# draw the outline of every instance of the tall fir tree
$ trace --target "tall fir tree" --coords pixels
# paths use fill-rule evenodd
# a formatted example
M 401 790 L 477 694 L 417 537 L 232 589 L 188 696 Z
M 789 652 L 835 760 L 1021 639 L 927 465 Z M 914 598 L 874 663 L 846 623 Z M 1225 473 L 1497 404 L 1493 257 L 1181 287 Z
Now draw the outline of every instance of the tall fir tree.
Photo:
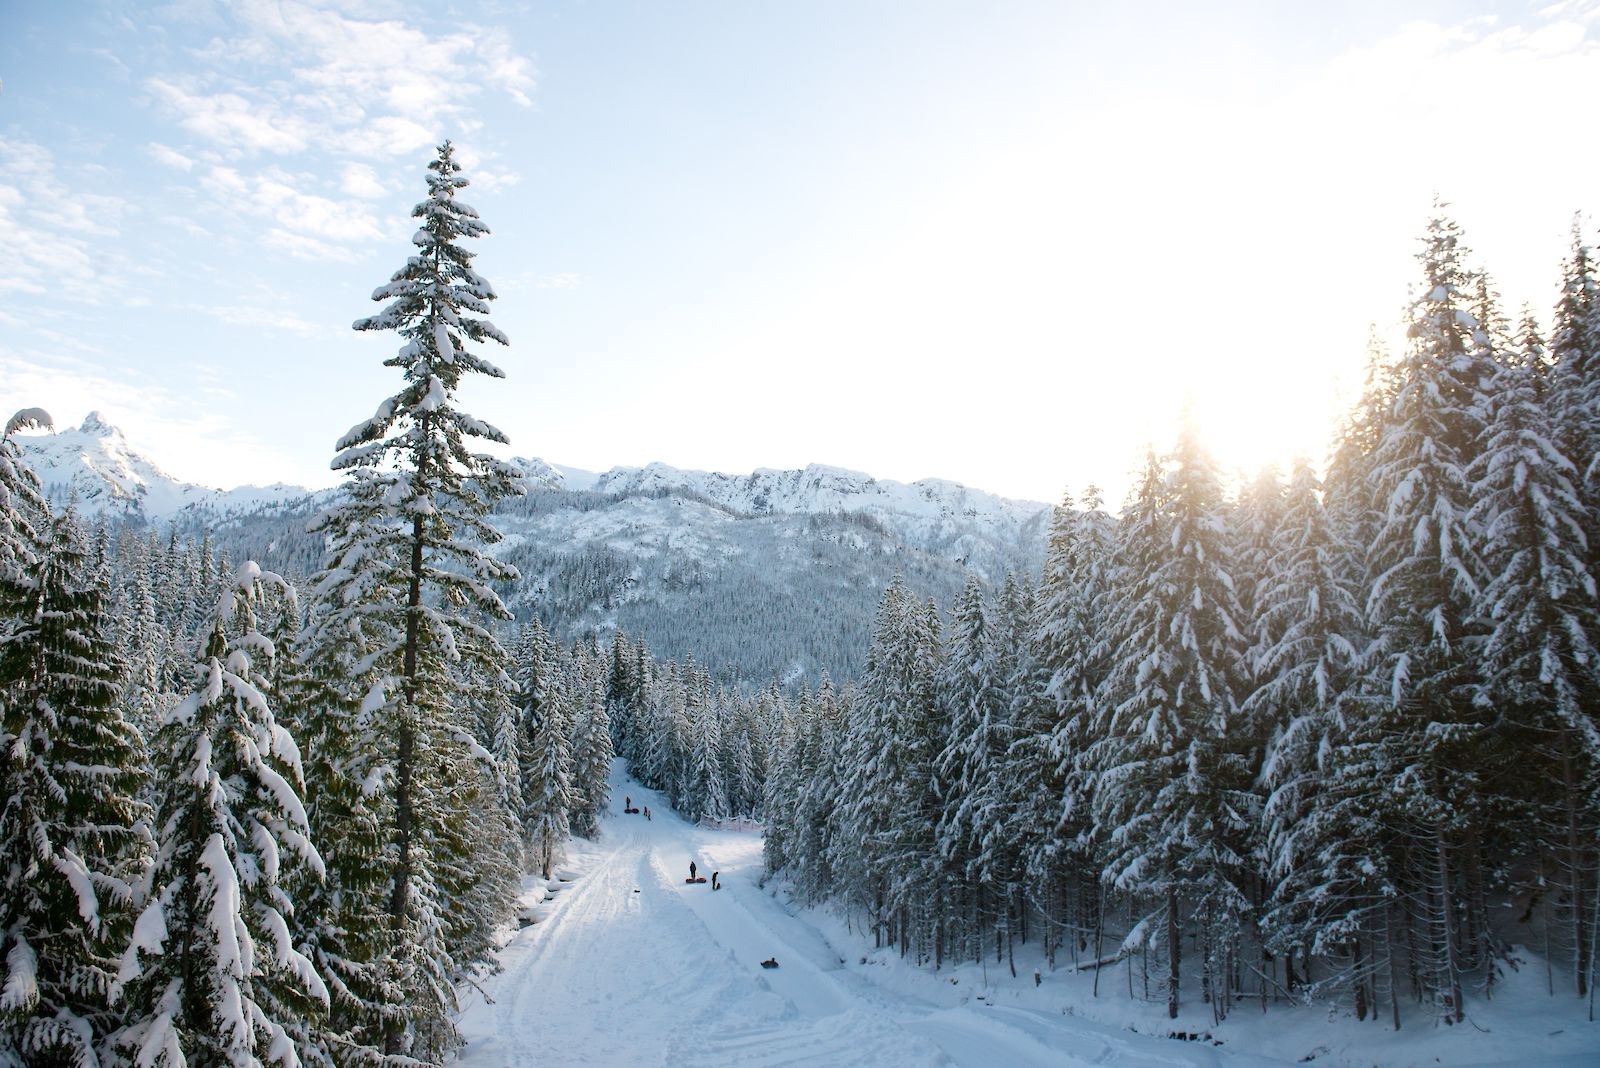
M 1552 422 L 1540 389 L 1536 334 L 1524 327 L 1524 357 L 1501 362 L 1491 383 L 1481 451 L 1472 469 L 1475 502 L 1470 517 L 1482 532 L 1485 581 L 1479 593 L 1476 612 L 1487 632 L 1476 667 L 1482 683 L 1476 699 L 1494 717 L 1485 725 L 1497 743 L 1486 747 L 1489 781 L 1509 783 L 1501 811 L 1527 804 L 1534 839 L 1548 843 L 1564 875 L 1575 987 L 1581 997 L 1591 981 L 1589 890 L 1599 813 L 1593 790 L 1600 768 L 1600 652 L 1593 643 L 1600 630 L 1600 602 L 1589 560 L 1588 530 L 1593 526 L 1580 494 L 1578 469 L 1549 432 Z M 1501 842 L 1498 849 L 1509 852 L 1515 843 Z
M 517 575 L 484 551 L 500 535 L 484 518 L 494 502 L 520 488 L 518 468 L 472 449 L 473 441 L 505 443 L 502 432 L 456 408 L 455 397 L 466 375 L 503 378 L 503 371 L 468 348 L 469 343 L 508 341 L 486 316 L 495 291 L 472 267 L 474 254 L 460 243 L 489 233 L 476 211 L 456 197 L 467 182 L 447 141 L 429 164 L 428 197 L 412 211 L 421 224 L 412 239 L 419 252 L 372 294 L 385 309 L 353 325 L 359 331 L 396 331 L 406 343 L 384 364 L 402 372 L 404 386 L 340 439 L 332 467 L 347 473 L 346 498 L 312 526 L 333 543 L 317 589 L 331 631 L 359 636 L 367 651 L 356 665 L 359 673 L 375 672 L 385 701 L 378 714 L 392 740 L 392 777 L 387 783 L 394 845 L 389 904 L 395 959 L 414 962 L 400 970 L 410 1022 L 387 1035 L 386 1052 L 438 1061 L 454 1044 L 452 980 L 457 966 L 445 941 L 448 878 L 428 865 L 459 866 L 467 858 L 436 854 L 465 844 L 445 814 L 427 803 L 453 800 L 444 784 L 422 776 L 459 772 L 459 749 L 486 753 L 452 711 L 463 662 L 491 682 L 503 676 L 507 658 L 485 621 L 510 618 L 493 587 Z
M 362 687 L 377 681 L 354 668 L 363 651 L 350 640 L 334 641 L 314 625 L 299 635 L 278 699 L 301 749 L 308 827 L 314 843 L 330 844 L 321 873 L 305 865 L 293 865 L 286 876 L 296 907 L 291 923 L 297 943 L 329 988 L 329 1011 L 312 1018 L 302 1061 L 309 1065 L 360 1068 L 381 1063 L 384 1040 L 403 1017 L 403 997 L 389 961 L 388 891 L 394 856 L 383 784 L 389 765 L 384 748 L 377 741 L 382 731 L 374 701 L 363 700 Z
M 1263 811 L 1263 869 L 1270 887 L 1263 924 L 1267 943 L 1286 964 L 1285 983 L 1296 988 L 1295 953 L 1343 957 L 1348 965 L 1331 972 L 1324 986 L 1348 985 L 1359 1019 L 1376 1013 L 1377 957 L 1372 947 L 1386 929 L 1385 906 L 1396 888 L 1387 862 L 1389 839 L 1377 817 L 1374 782 L 1362 751 L 1362 737 L 1349 731 L 1348 720 L 1360 712 L 1342 702 L 1359 678 L 1364 629 L 1357 564 L 1322 502 L 1320 483 L 1308 462 L 1296 460 L 1259 586 L 1250 667 L 1257 684 L 1243 706 L 1250 728 L 1267 742 L 1260 778 L 1268 790 Z
M 999 774 L 1008 740 L 1003 733 L 1006 722 L 1002 688 L 996 679 L 995 647 L 978 577 L 969 573 L 952 620 L 949 651 L 940 676 L 940 698 L 949 724 L 934 768 L 940 809 L 936 831 L 938 854 L 944 865 L 934 891 L 943 897 L 969 903 L 976 912 L 984 908 L 985 888 L 994 895 L 993 881 L 983 862 L 990 834 L 1000 816 Z M 936 955 L 942 956 L 943 944 L 935 947 Z
M 572 830 L 578 834 L 591 837 L 599 834 L 599 818 L 609 801 L 609 778 L 613 756 L 611 733 L 606 710 L 604 668 L 597 646 L 576 652 L 572 660 L 573 675 L 569 692 L 572 703 L 572 787 L 577 801 L 570 815 Z
M 50 522 L 39 560 L 0 579 L 0 700 L 0 1004 L 0 1064 L 91 1065 L 117 1020 L 107 999 L 118 953 L 132 919 L 130 878 L 137 874 L 147 839 L 147 814 L 139 800 L 144 774 L 143 740 L 121 714 L 116 692 L 121 663 L 112 648 L 104 599 L 88 577 L 84 541 L 70 510 Z
M 548 881 L 561 847 L 570 832 L 569 814 L 580 804 L 572 783 L 573 767 L 569 709 L 565 696 L 537 666 L 538 662 L 529 657 L 519 678 L 525 735 L 520 747 L 523 831 L 535 869 Z
M 1117 646 L 1107 685 L 1109 693 L 1095 814 L 1110 842 L 1105 875 L 1119 888 L 1158 900 L 1167 961 L 1168 1014 L 1175 1017 L 1180 1006 L 1181 940 L 1186 908 L 1193 910 L 1202 941 L 1204 991 L 1218 1015 L 1226 1013 L 1238 953 L 1239 925 L 1250 915 L 1249 860 L 1256 807 L 1235 699 L 1244 644 L 1232 579 L 1220 482 L 1211 459 L 1186 427 L 1164 473 L 1148 468 L 1118 551 L 1128 584 L 1116 609 Z
M 196 657 L 190 694 L 170 711 L 151 745 L 158 765 L 166 770 L 156 795 L 157 853 L 140 889 L 141 911 L 112 989 L 125 1003 L 125 1026 L 113 1041 L 120 1055 L 139 1068 L 174 1068 L 186 1064 L 253 1066 L 270 1063 L 292 1068 L 300 1063 L 294 1035 L 307 1015 L 327 1006 L 328 990 L 308 958 L 295 945 L 287 921 L 294 911 L 279 876 L 286 854 L 320 871 L 321 859 L 312 843 L 301 797 L 300 758 L 296 743 L 276 719 L 263 692 L 262 670 L 275 652 L 257 627 L 257 611 L 268 585 L 287 590 L 285 583 L 251 563 L 240 568 L 236 583 L 222 595 Z
M 1467 962 L 1457 905 L 1466 871 L 1479 871 L 1478 842 L 1483 796 L 1480 782 L 1482 709 L 1473 702 L 1473 664 L 1482 633 L 1474 618 L 1482 570 L 1479 532 L 1471 520 L 1471 469 L 1481 438 L 1483 397 L 1491 369 L 1484 355 L 1488 338 L 1469 309 L 1473 282 L 1457 226 L 1441 214 L 1430 221 L 1422 252 L 1423 282 L 1410 310 L 1407 353 L 1398 366 L 1396 398 L 1373 455 L 1371 472 L 1380 518 L 1368 551 L 1368 571 L 1372 578 L 1366 609 L 1376 642 L 1371 685 L 1387 709 L 1374 708 L 1399 779 L 1391 790 L 1388 818 L 1408 828 L 1428 904 L 1419 911 L 1438 950 L 1428 969 L 1442 1017 L 1456 1023 L 1464 1019 L 1462 974 Z

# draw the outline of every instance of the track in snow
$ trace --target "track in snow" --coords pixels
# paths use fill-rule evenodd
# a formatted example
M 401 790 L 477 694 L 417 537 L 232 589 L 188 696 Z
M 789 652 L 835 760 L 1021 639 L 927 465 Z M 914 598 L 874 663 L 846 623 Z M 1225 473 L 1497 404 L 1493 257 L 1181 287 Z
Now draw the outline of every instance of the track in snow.
M 1280 1063 L 1139 1035 L 1067 1016 L 975 1003 L 948 1007 L 887 990 L 842 964 L 822 935 L 754 885 L 762 869 L 758 836 L 705 830 L 674 816 L 659 796 L 626 777 L 619 760 L 612 773 L 612 806 L 591 860 L 540 909 L 541 921 L 519 932 L 500 954 L 504 970 L 483 985 L 494 1003 L 471 997 L 460 1022 L 468 1041 L 459 1068 L 522 1068 L 546 1063 L 627 1066 L 694 1064 L 698 1066 L 868 1065 L 885 1066 L 941 1065 L 1074 1068 L 1081 1065 L 1257 1068 Z M 720 868 L 724 890 L 683 883 L 692 857 L 706 876 Z M 626 795 L 654 810 L 654 821 L 620 813 Z M 773 955 L 782 967 L 763 971 L 758 962 Z

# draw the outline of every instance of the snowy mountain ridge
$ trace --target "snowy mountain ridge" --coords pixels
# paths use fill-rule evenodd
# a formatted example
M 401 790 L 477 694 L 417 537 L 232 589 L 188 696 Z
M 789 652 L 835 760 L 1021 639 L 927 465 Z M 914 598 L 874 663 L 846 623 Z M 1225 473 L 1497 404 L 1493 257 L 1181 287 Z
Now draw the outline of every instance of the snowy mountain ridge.
M 1052 508 L 1042 503 L 1010 500 L 939 478 L 901 483 L 822 464 L 795 470 L 760 469 L 746 475 L 684 470 L 660 463 L 596 473 L 526 457 L 513 460 L 525 473 L 528 493 L 500 502 L 490 520 L 504 537 L 491 550 L 522 574 L 504 599 L 520 620 L 536 615 L 565 636 L 622 628 L 667 657 L 697 656 L 743 679 L 817 677 L 824 668 L 843 680 L 859 670 L 881 590 L 896 573 L 942 604 L 951 604 L 970 570 L 995 585 L 1009 572 L 1036 578 L 1043 559 Z M 285 575 L 310 576 L 322 562 L 322 538 L 306 532 L 307 523 L 341 493 L 283 485 L 219 490 L 179 481 L 131 448 L 119 431 L 93 412 L 79 428 L 17 437 L 25 456 L 56 500 L 75 496 L 81 511 L 137 524 L 176 524 L 193 536 L 209 531 L 216 549 L 232 560 L 249 558 Z
M 206 487 L 175 478 L 129 446 L 121 430 L 106 422 L 98 411 L 91 411 L 79 427 L 45 434 L 16 435 L 25 458 L 52 498 L 60 500 L 76 499 L 79 510 L 91 514 L 109 512 L 124 518 L 167 519 L 189 510 L 207 510 L 222 516 L 242 513 L 306 496 L 310 491 L 303 487 L 280 483 L 264 486 L 249 485 L 226 489 Z
M 980 528 L 995 534 L 1014 535 L 1051 512 L 1048 504 L 1004 498 L 945 479 L 929 478 L 906 484 L 835 466 L 812 464 L 802 469 L 759 468 L 748 475 L 681 469 L 656 461 L 641 467 L 616 466 L 602 474 L 557 464 L 535 457 L 518 457 L 513 460 L 525 473 L 530 488 L 591 491 L 617 496 L 684 494 L 699 497 L 746 516 L 785 514 L 867 514 L 896 527 L 914 527 L 922 540 L 947 535 L 959 537 L 964 528 Z M 80 508 L 90 514 L 108 510 L 153 521 L 167 519 L 189 508 L 209 508 L 221 514 L 236 514 L 308 496 L 312 490 L 282 483 L 221 489 L 185 482 L 167 473 L 128 444 L 123 432 L 94 411 L 75 429 L 16 437 L 30 465 L 53 496 L 63 500 L 75 493 Z
M 783 513 L 880 512 L 929 522 L 960 516 L 999 528 L 1020 527 L 1051 509 L 1048 504 L 1007 499 L 945 479 L 929 478 L 906 484 L 834 466 L 813 464 L 799 470 L 760 468 L 748 475 L 682 470 L 658 462 L 639 468 L 618 467 L 598 476 L 594 488 L 600 492 L 631 493 L 658 491 L 688 491 L 751 516 Z

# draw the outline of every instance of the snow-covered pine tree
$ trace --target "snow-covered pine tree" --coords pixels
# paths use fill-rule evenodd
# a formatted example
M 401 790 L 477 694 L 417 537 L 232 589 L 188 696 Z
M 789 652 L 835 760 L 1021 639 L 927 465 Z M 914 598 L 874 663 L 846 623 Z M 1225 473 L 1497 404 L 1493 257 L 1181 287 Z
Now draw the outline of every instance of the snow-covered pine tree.
M 421 782 L 418 775 L 455 768 L 454 749 L 486 753 L 453 716 L 458 665 L 465 660 L 491 681 L 505 672 L 506 656 L 484 621 L 509 617 L 492 584 L 515 579 L 515 571 L 483 551 L 500 536 L 484 518 L 494 501 L 520 488 L 518 468 L 471 449 L 472 441 L 505 442 L 502 432 L 456 408 L 455 396 L 465 376 L 504 377 L 502 371 L 467 347 L 472 342 L 507 340 L 484 316 L 496 293 L 472 268 L 473 254 L 460 243 L 489 233 L 476 212 L 456 197 L 467 184 L 448 141 L 429 164 L 428 197 L 412 211 L 422 224 L 412 239 L 420 251 L 372 295 L 385 309 L 353 325 L 358 331 L 396 331 L 406 342 L 385 364 L 402 372 L 404 386 L 339 440 L 332 468 L 347 472 L 346 497 L 312 526 L 335 543 L 318 584 L 318 600 L 328 608 L 327 634 L 359 637 L 368 650 L 356 669 L 377 673 L 385 703 L 373 712 L 392 739 L 392 777 L 387 783 L 395 848 L 389 907 L 396 957 L 416 960 L 416 967 L 403 970 L 409 1034 L 397 1027 L 386 1039 L 387 1052 L 437 1060 L 453 1042 L 450 948 L 436 942 L 442 902 L 427 896 L 442 889 L 423 838 L 452 835 L 441 814 L 422 807 L 423 797 L 445 798 L 444 784 Z M 416 956 L 428 944 L 440 947 L 428 961 Z
M 692 821 L 703 818 L 720 819 L 729 814 L 722 757 L 721 725 L 717 714 L 715 697 L 709 685 L 692 687 L 686 695 L 689 703 L 686 710 L 688 730 L 686 741 L 689 757 L 682 814 Z
M 520 824 L 521 730 L 521 716 L 515 700 L 516 686 L 508 672 L 502 671 L 486 679 L 483 672 L 467 671 L 464 682 L 472 698 L 477 736 L 485 740 L 486 746 L 493 758 L 497 799 L 505 817 Z
M 694 675 L 694 665 L 692 659 L 684 667 L 670 660 L 659 669 L 651 683 L 645 707 L 647 720 L 652 725 L 646 737 L 646 744 L 640 755 L 640 770 L 647 776 L 641 779 L 645 785 L 663 792 L 671 805 L 678 806 L 683 799 L 688 753 L 687 690 Z
M 469 953 L 459 935 L 452 943 L 458 965 L 489 968 L 494 933 L 506 918 L 506 902 L 514 900 L 525 863 L 522 817 L 520 736 L 521 716 L 515 701 L 514 684 L 506 670 L 492 671 L 462 664 L 458 688 L 467 695 L 461 725 L 468 736 L 485 739 L 489 760 L 465 745 L 444 752 L 457 758 L 460 768 L 442 773 L 441 781 L 454 784 L 444 800 L 454 806 L 461 829 L 456 866 L 464 892 L 475 904 L 467 937 L 477 948 Z
M 328 846 L 321 873 L 302 865 L 292 865 L 285 879 L 296 907 L 290 922 L 296 942 L 329 988 L 329 1010 L 308 1021 L 310 1032 L 300 1058 L 308 1065 L 356 1068 L 379 1063 L 385 1038 L 403 1019 L 402 994 L 390 961 L 389 887 L 394 858 L 383 783 L 390 768 L 376 715 L 382 699 L 362 700 L 364 689 L 377 683 L 372 673 L 360 674 L 354 665 L 365 653 L 354 640 L 334 641 L 314 624 L 300 633 L 278 697 L 282 714 L 301 747 L 308 824 L 312 841 Z
M 946 710 L 940 699 L 937 681 L 943 661 L 942 622 L 937 604 L 930 597 L 910 619 L 914 666 L 910 703 L 901 710 L 898 735 L 902 766 L 894 785 L 903 797 L 895 847 L 896 882 L 890 901 L 898 905 L 897 939 L 903 956 L 912 949 L 919 963 L 934 956 L 935 930 L 943 910 L 937 891 L 940 883 L 936 839 L 941 803 L 935 763 L 950 732 Z
M 772 751 L 780 725 L 790 717 L 793 711 L 790 699 L 775 682 L 758 702 L 746 703 L 739 728 L 747 735 L 749 743 L 749 766 L 740 770 L 745 779 L 744 793 L 751 808 L 748 814 L 752 819 L 764 819 L 765 790 L 764 785 L 771 772 L 773 758 Z
M 1096 847 L 1090 803 L 1095 779 L 1082 765 L 1108 665 L 1108 646 L 1105 636 L 1114 530 L 1097 487 L 1089 486 L 1078 509 L 1067 496 L 1054 511 L 1043 576 L 1035 611 L 1027 701 L 1017 713 L 1017 736 L 1008 755 L 1007 778 L 1014 798 L 1010 807 L 1025 843 L 1023 862 L 1031 885 L 1049 901 L 1061 927 L 1075 932 L 1075 952 L 1101 924 L 1102 887 L 1094 862 Z M 1045 951 L 1052 964 L 1059 939 L 1047 929 Z
M 116 961 L 132 919 L 130 879 L 145 854 L 147 814 L 138 800 L 144 771 L 143 741 L 121 714 L 116 694 L 120 663 L 110 642 L 104 599 L 88 578 L 83 538 L 70 510 L 50 521 L 36 560 L 0 575 L 0 783 L 0 1064 L 92 1064 L 116 1021 L 107 997 Z
M 510 920 L 523 868 L 520 822 L 508 806 L 508 791 L 498 758 L 473 739 L 478 720 L 470 706 L 457 709 L 455 744 L 433 746 L 426 750 L 417 780 L 419 809 L 436 815 L 428 826 L 420 828 L 419 840 L 431 859 L 445 945 L 455 969 L 452 982 L 494 971 L 495 932 Z M 475 683 L 466 677 L 477 672 L 462 672 L 456 692 L 470 692 Z M 437 1031 L 441 1041 L 453 1041 L 454 1027 Z
M 1580 216 L 1573 219 L 1571 255 L 1564 265 L 1560 293 L 1552 322 L 1548 358 L 1553 367 L 1550 406 L 1556 424 L 1557 444 L 1578 469 L 1578 487 L 1592 515 L 1600 488 L 1600 472 L 1593 469 L 1600 444 L 1600 284 L 1593 250 L 1583 237 Z M 1600 546 L 1591 535 L 1590 556 L 1591 568 L 1600 556 Z
M 1372 461 L 1394 406 L 1399 383 L 1395 362 L 1375 334 L 1369 339 L 1363 392 L 1344 420 L 1336 437 L 1324 484 L 1325 503 L 1331 520 L 1339 530 L 1342 540 L 1351 545 L 1366 546 L 1371 544 L 1381 518 L 1381 510 L 1374 498 L 1371 475 Z
M 613 755 L 611 734 L 606 710 L 605 665 L 595 648 L 572 659 L 574 672 L 570 691 L 574 718 L 572 738 L 572 788 L 578 802 L 570 816 L 573 833 L 594 838 L 599 832 L 599 816 L 609 802 L 609 778 Z
M 140 1068 L 174 1068 L 186 1064 L 252 1066 L 271 1063 L 293 1068 L 301 1062 L 291 1032 L 329 1001 L 326 986 L 293 940 L 287 921 L 294 909 L 279 879 L 284 855 L 320 870 L 300 795 L 300 756 L 294 740 L 276 720 L 261 687 L 261 668 L 275 652 L 256 626 L 256 612 L 268 586 L 288 592 L 282 580 L 248 561 L 219 601 L 196 659 L 191 694 L 170 711 L 151 745 L 158 775 L 156 858 L 139 886 L 140 914 L 111 992 L 125 1004 L 125 1027 L 112 1039 L 119 1056 Z
M 727 721 L 721 727 L 723 746 L 722 763 L 727 782 L 726 791 L 730 816 L 759 819 L 761 810 L 760 772 L 757 765 L 756 742 L 761 728 L 757 720 L 757 702 L 735 694 L 730 696 Z M 771 700 L 783 701 L 775 686 L 757 700 L 764 702 Z
M 891 775 L 884 759 L 890 749 L 896 708 L 910 699 L 908 693 L 913 666 L 903 651 L 906 603 L 910 595 L 902 575 L 896 574 L 884 591 L 878 610 L 862 685 L 850 707 L 842 757 L 839 824 L 842 832 L 832 841 L 828 863 L 839 878 L 848 905 L 868 912 L 876 945 L 881 945 L 885 932 L 888 844 L 897 815 L 890 791 Z
M 1482 818 L 1480 733 L 1485 712 L 1473 700 L 1474 652 L 1482 637 L 1474 619 L 1481 571 L 1478 528 L 1470 521 L 1471 487 L 1468 473 L 1479 447 L 1483 393 L 1492 369 L 1483 358 L 1487 338 L 1468 308 L 1472 286 L 1457 226 L 1441 214 L 1431 220 L 1420 257 L 1424 276 L 1420 294 L 1409 311 L 1408 351 L 1398 366 L 1394 404 L 1372 458 L 1371 477 L 1381 517 L 1369 546 L 1367 570 L 1373 577 L 1365 610 L 1377 641 L 1371 687 L 1390 704 L 1376 733 L 1393 750 L 1389 765 L 1404 775 L 1391 789 L 1389 819 L 1408 830 L 1423 881 L 1421 916 L 1430 930 L 1424 942 L 1438 948 L 1425 967 L 1443 1019 L 1462 1022 L 1464 959 L 1458 901 L 1472 894 L 1463 885 L 1465 871 L 1479 872 L 1478 833 Z
M 946 733 L 937 706 L 936 678 L 939 666 L 937 615 L 910 592 L 902 575 L 897 574 L 885 591 L 878 615 L 865 675 L 852 707 L 842 792 L 841 832 L 834 837 L 829 862 L 851 895 L 851 903 L 869 912 L 877 939 L 907 949 L 932 949 L 924 923 L 931 915 L 927 886 L 938 812 L 934 765 Z
M 1029 582 L 1008 571 L 991 617 L 989 658 L 998 695 L 997 714 L 993 729 L 992 775 L 979 810 L 978 828 L 982 845 L 976 864 L 999 890 L 1003 907 L 996 909 L 997 955 L 1002 945 L 1014 974 L 1014 942 L 1025 930 L 1027 904 L 1024 897 L 1023 862 L 1026 847 L 1010 806 L 1015 795 L 1006 775 L 1015 770 L 1005 757 L 1017 736 L 1014 716 L 1029 700 L 1028 686 L 1033 680 L 1031 630 L 1035 594 Z M 944 715 L 942 704 L 934 706 Z
M 1479 703 L 1494 714 L 1494 733 L 1514 744 L 1488 746 L 1489 781 L 1513 784 L 1498 821 L 1517 840 L 1543 842 L 1564 876 L 1575 988 L 1583 996 L 1591 979 L 1588 872 L 1593 871 L 1599 811 L 1589 786 L 1600 772 L 1600 721 L 1596 711 L 1600 688 L 1600 652 L 1593 643 L 1600 632 L 1600 602 L 1589 563 L 1588 530 L 1594 528 L 1578 489 L 1579 471 L 1549 432 L 1553 422 L 1540 391 L 1537 332 L 1525 323 L 1523 358 L 1501 361 L 1490 384 L 1481 452 L 1471 470 L 1475 499 L 1470 519 L 1481 531 L 1485 582 L 1478 596 L 1477 613 L 1488 632 L 1479 657 Z M 1517 827 L 1503 815 L 1526 805 L 1532 824 Z M 1505 841 L 1501 847 L 1509 852 L 1518 841 Z
M 1386 930 L 1386 907 L 1395 887 L 1387 859 L 1391 839 L 1376 818 L 1375 783 L 1361 749 L 1361 736 L 1346 729 L 1347 718 L 1360 712 L 1341 703 L 1358 678 L 1364 629 L 1357 564 L 1324 507 L 1318 479 L 1307 461 L 1297 458 L 1261 571 L 1250 663 L 1257 685 L 1243 709 L 1256 734 L 1270 739 L 1260 778 L 1269 791 L 1263 811 L 1264 869 L 1271 887 L 1262 928 L 1275 962 L 1285 961 L 1287 987 L 1296 988 L 1295 955 L 1317 954 L 1340 960 L 1322 983 L 1329 988 L 1344 984 L 1352 990 L 1358 1019 L 1376 1014 L 1377 948 Z
M 0 578 L 16 578 L 37 561 L 49 512 L 43 489 L 36 475 L 24 460 L 15 436 L 20 431 L 31 429 L 53 430 L 53 424 L 47 412 L 37 408 L 19 410 L 9 419 L 0 437 Z
M 579 807 L 580 800 L 572 784 L 573 766 L 569 704 L 563 688 L 552 684 L 548 671 L 536 656 L 526 656 L 518 682 L 525 730 L 520 748 L 523 831 L 534 866 L 546 880 L 551 879 L 553 866 L 570 832 L 569 814 Z
M 807 780 L 806 744 L 810 739 L 813 714 L 811 692 L 803 688 L 791 711 L 781 716 L 771 747 L 769 772 L 764 783 L 763 807 L 765 814 L 763 837 L 763 857 L 765 871 L 770 874 L 782 871 L 793 862 L 798 870 L 806 864 L 798 850 L 799 802 Z
M 1244 646 L 1232 582 L 1221 487 L 1213 462 L 1186 426 L 1163 474 L 1151 463 L 1124 523 L 1117 555 L 1124 585 L 1115 614 L 1116 649 L 1111 666 L 1095 813 L 1109 844 L 1105 875 L 1119 889 L 1153 899 L 1163 923 L 1169 1015 L 1176 1017 L 1180 1004 L 1181 944 L 1185 904 L 1193 910 L 1201 939 L 1204 991 L 1218 1016 L 1226 1013 L 1233 990 L 1241 927 L 1250 915 L 1251 840 L 1257 808 L 1235 700 Z
M 845 715 L 852 702 L 851 694 L 837 695 L 826 672 L 812 700 L 812 715 L 801 722 L 808 733 L 801 754 L 801 793 L 796 802 L 794 850 L 800 867 L 794 881 L 802 894 L 812 901 L 834 892 L 835 882 L 831 859 L 839 822 L 839 807 L 843 782 L 846 733 Z M 815 769 L 809 777 L 803 777 L 807 766 Z
M 631 770 L 641 783 L 651 788 L 665 792 L 673 764 L 674 741 L 673 734 L 673 714 L 668 705 L 668 695 L 681 687 L 675 664 L 669 661 L 657 668 L 641 689 L 641 702 L 636 714 L 638 741 L 635 755 L 631 762 Z
M 934 764 L 940 809 L 935 841 L 941 865 L 933 891 L 968 922 L 956 926 L 969 938 L 964 946 L 948 947 L 940 939 L 934 947 L 936 961 L 949 952 L 982 953 L 981 929 L 991 916 L 994 903 L 1004 891 L 983 864 L 987 838 L 998 818 L 998 781 L 1006 746 L 1003 690 L 996 678 L 996 651 L 979 581 L 971 572 L 954 610 L 948 653 L 939 676 L 940 698 L 949 726 Z
M 1230 513 L 1230 532 L 1235 563 L 1235 580 L 1241 615 L 1240 624 L 1253 634 L 1257 627 L 1256 589 L 1266 579 L 1268 560 L 1272 551 L 1272 537 L 1282 513 L 1285 492 L 1280 471 L 1276 465 L 1266 465 L 1240 493 Z
M 635 719 L 640 697 L 636 671 L 637 663 L 632 646 L 622 631 L 618 630 L 612 640 L 609 658 L 606 701 L 608 721 L 611 725 L 614 752 L 631 763 L 635 760 L 638 740 L 638 730 Z
M 1600 577 L 1600 285 L 1593 249 L 1583 237 L 1581 216 L 1575 216 L 1572 228 L 1572 251 L 1565 265 L 1547 353 L 1548 367 L 1535 350 L 1526 355 L 1530 365 L 1548 375 L 1548 410 L 1555 424 L 1555 444 L 1576 469 L 1570 476 L 1581 506 L 1582 530 L 1587 544 L 1584 556 L 1589 576 Z M 1575 961 L 1575 986 L 1580 995 L 1595 985 L 1596 945 L 1600 932 L 1585 927 L 1594 923 L 1593 904 L 1600 891 L 1600 879 L 1594 859 L 1594 832 L 1585 835 L 1584 826 L 1593 827 L 1600 789 L 1591 777 L 1585 787 L 1580 760 L 1565 757 L 1559 761 L 1564 809 L 1568 811 L 1559 835 L 1569 844 L 1560 851 L 1566 871 L 1566 908 Z M 1579 813 L 1573 794 L 1586 789 L 1592 802 L 1587 815 Z M 1587 708 L 1595 708 L 1594 696 L 1585 696 Z M 1581 670 L 1589 665 L 1570 665 Z

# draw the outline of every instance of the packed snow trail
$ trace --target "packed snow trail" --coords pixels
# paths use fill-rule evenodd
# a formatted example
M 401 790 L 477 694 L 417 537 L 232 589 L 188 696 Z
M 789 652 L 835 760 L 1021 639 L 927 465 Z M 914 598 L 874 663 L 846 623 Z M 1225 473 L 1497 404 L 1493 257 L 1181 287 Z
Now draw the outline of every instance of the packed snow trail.
M 460 1021 L 468 1041 L 460 1068 L 518 1068 L 545 1063 L 644 1066 L 692 1062 L 698 1066 L 862 1065 L 1053 1066 L 1195 1066 L 1258 1068 L 1279 1062 L 1228 1055 L 1216 1048 L 1144 1036 L 1070 1017 L 976 1002 L 952 1008 L 888 990 L 844 966 L 822 935 L 755 885 L 762 866 L 757 835 L 704 830 L 675 816 L 660 797 L 625 776 L 619 761 L 612 774 L 612 801 L 595 854 L 579 858 L 549 902 L 534 909 L 539 921 L 519 932 L 500 954 L 505 970 L 484 984 L 492 1004 L 473 994 Z M 719 870 L 724 889 L 685 883 L 691 858 L 706 877 Z M 630 794 L 636 806 L 651 806 L 655 819 L 621 813 L 623 799 Z M 775 955 L 781 967 L 764 971 L 759 962 Z

